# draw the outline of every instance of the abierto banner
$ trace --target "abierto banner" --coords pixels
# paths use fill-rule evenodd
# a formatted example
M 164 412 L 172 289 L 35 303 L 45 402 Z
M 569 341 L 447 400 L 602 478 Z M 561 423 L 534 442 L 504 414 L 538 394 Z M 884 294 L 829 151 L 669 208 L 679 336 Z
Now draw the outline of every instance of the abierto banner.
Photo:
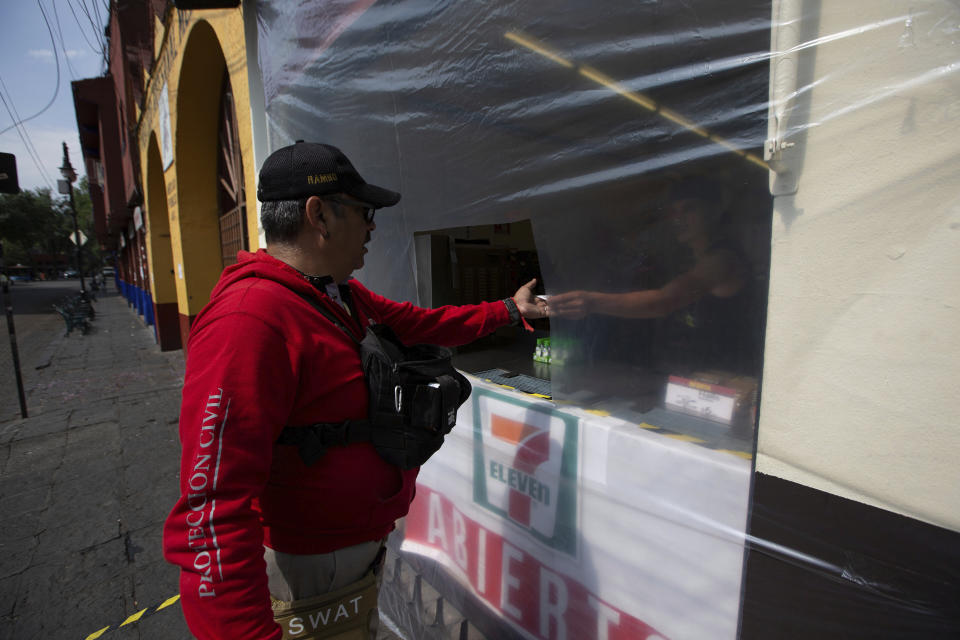
M 428 558 L 442 566 L 446 575 L 497 619 L 506 620 L 523 637 L 542 639 L 731 638 L 736 636 L 750 466 L 747 460 L 615 419 L 475 381 L 474 396 L 461 408 L 457 425 L 442 449 L 420 472 L 417 497 L 407 518 L 401 550 Z

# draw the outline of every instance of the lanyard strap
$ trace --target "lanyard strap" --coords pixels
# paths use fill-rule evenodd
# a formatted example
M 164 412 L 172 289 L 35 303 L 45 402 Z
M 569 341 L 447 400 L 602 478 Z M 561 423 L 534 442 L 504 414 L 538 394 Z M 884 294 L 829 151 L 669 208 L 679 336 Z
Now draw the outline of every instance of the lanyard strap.
M 315 298 L 285 285 L 284 283 L 279 283 L 300 297 L 313 307 L 323 316 L 350 337 L 355 343 L 360 344 L 361 341 L 335 316 L 327 309 Z M 348 299 L 348 303 L 352 303 L 352 299 Z M 354 308 L 353 313 L 356 318 L 356 312 Z

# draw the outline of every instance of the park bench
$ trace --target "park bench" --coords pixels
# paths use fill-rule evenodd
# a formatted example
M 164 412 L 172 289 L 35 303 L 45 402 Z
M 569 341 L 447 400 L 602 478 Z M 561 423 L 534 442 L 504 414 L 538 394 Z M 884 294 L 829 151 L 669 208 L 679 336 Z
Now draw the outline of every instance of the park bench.
M 64 306 L 54 304 L 53 307 L 61 316 L 66 324 L 66 331 L 65 336 L 68 336 L 73 329 L 79 329 L 84 335 L 89 331 L 90 325 L 90 319 L 88 315 L 82 311 L 74 310 Z
M 66 306 L 73 310 L 85 314 L 92 321 L 96 315 L 91 301 L 82 293 L 71 298 Z
M 54 309 L 60 314 L 66 324 L 66 331 L 65 336 L 70 334 L 73 329 L 80 329 L 84 335 L 90 330 L 90 323 L 93 319 L 95 315 L 92 303 L 82 292 L 81 294 L 64 299 L 58 304 L 53 305 Z

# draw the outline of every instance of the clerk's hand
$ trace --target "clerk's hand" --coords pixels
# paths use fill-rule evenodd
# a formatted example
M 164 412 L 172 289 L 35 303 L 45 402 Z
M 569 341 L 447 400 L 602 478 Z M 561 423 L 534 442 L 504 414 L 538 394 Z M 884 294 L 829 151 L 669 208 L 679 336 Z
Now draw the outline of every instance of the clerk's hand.
M 555 316 L 572 318 L 576 319 L 581 318 L 590 313 L 594 306 L 593 301 L 594 293 L 588 291 L 576 290 L 568 292 L 554 295 L 550 297 L 550 315 Z
M 538 319 L 547 317 L 549 313 L 548 307 L 546 301 L 534 295 L 533 290 L 536 285 L 537 281 L 535 278 L 530 281 L 518 289 L 513 298 L 521 315 L 527 319 Z

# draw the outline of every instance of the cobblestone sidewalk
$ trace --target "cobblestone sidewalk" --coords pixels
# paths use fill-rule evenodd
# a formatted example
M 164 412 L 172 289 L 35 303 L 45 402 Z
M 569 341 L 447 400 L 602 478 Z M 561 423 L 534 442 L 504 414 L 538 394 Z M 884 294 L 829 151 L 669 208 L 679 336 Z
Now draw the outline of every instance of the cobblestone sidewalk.
M 99 299 L 91 333 L 64 335 L 64 326 L 56 316 L 31 316 L 20 350 L 30 417 L 21 419 L 14 390 L 0 417 L 0 637 L 20 640 L 85 639 L 92 636 L 106 640 L 191 638 L 178 605 L 159 607 L 178 593 L 178 571 L 161 558 L 162 523 L 176 499 L 179 450 L 177 427 L 184 362 L 181 351 L 161 353 L 151 331 L 119 295 L 114 294 Z M 437 594 L 391 552 L 382 603 L 406 629 L 414 629 L 417 640 L 458 638 L 483 639 L 449 603 L 444 610 Z M 379 627 L 378 640 L 400 640 L 405 637 L 387 618 Z M 121 623 L 146 608 L 146 616 L 121 627 Z
M 118 295 L 99 299 L 91 333 L 64 336 L 62 323 L 52 323 L 46 341 L 36 339 L 26 354 L 21 349 L 30 418 L 21 419 L 6 406 L 0 426 L 0 603 L 0 638 L 83 638 L 107 626 L 117 626 L 130 615 L 177 594 L 177 571 L 163 561 L 160 546 L 162 521 L 176 497 L 179 448 L 176 431 L 183 366 L 182 352 L 160 353 L 152 333 Z M 190 638 L 177 608 L 172 607 L 113 633 L 110 638 Z M 41 361 L 41 368 L 28 366 Z

